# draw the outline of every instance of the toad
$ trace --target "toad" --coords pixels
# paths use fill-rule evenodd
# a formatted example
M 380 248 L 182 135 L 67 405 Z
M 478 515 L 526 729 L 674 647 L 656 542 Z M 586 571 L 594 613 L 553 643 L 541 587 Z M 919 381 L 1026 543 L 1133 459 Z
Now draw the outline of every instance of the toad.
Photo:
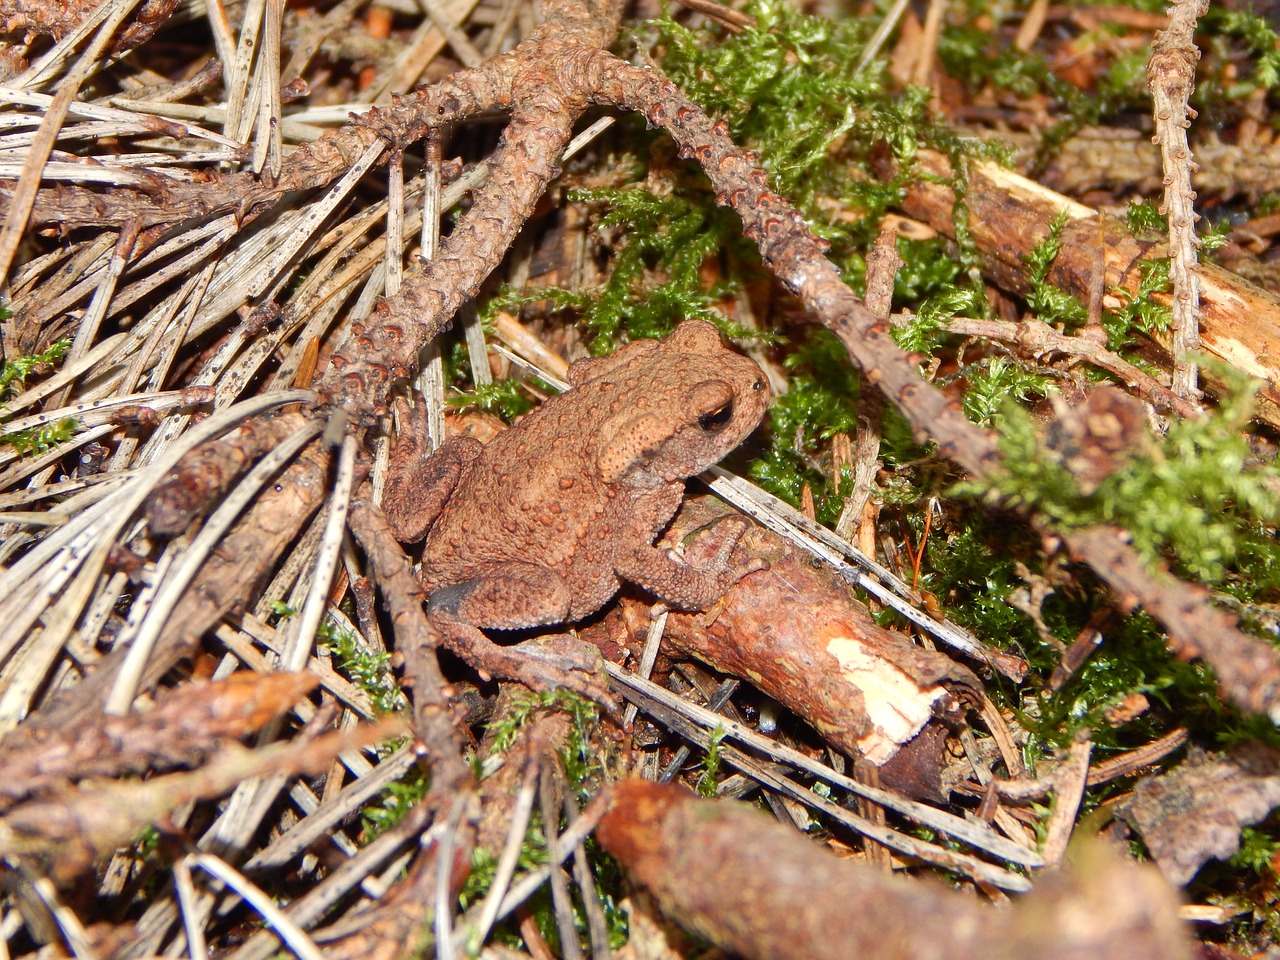
M 428 615 L 449 646 L 486 673 L 541 689 L 567 685 L 601 698 L 568 637 L 553 638 L 550 646 L 531 641 L 508 647 L 492 642 L 482 630 L 512 630 L 571 623 L 597 612 L 628 580 L 679 610 L 705 610 L 739 579 L 762 566 L 759 562 L 734 563 L 732 553 L 745 524 L 725 540 L 699 568 L 653 545 L 680 505 L 686 478 L 705 470 L 737 446 L 761 421 L 771 396 L 759 365 L 726 347 L 712 324 L 689 319 L 664 340 L 637 340 L 609 357 L 578 360 L 569 369 L 570 390 L 547 401 L 487 444 L 457 436 L 427 456 L 421 403 L 394 450 L 383 506 L 397 536 L 408 544 L 425 538 L 421 578 L 428 597 Z

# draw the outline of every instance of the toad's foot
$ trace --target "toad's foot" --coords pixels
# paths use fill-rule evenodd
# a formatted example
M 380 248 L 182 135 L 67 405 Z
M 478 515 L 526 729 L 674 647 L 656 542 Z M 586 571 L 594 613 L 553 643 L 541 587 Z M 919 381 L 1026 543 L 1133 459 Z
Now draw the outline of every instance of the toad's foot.
M 509 647 L 495 643 L 473 625 L 437 612 L 431 618 L 443 635 L 448 648 L 481 673 L 497 679 L 518 682 L 536 691 L 568 689 L 600 704 L 610 713 L 619 713 L 620 702 L 610 689 L 601 654 L 597 648 L 568 634 L 559 634 L 532 639 Z
M 708 524 L 693 531 L 684 553 L 684 562 L 698 570 L 721 578 L 726 590 L 739 580 L 757 571 L 768 569 L 769 563 L 761 557 L 753 556 L 741 561 L 735 561 L 734 553 L 742 538 L 752 525 L 744 516 L 728 515 L 717 519 Z

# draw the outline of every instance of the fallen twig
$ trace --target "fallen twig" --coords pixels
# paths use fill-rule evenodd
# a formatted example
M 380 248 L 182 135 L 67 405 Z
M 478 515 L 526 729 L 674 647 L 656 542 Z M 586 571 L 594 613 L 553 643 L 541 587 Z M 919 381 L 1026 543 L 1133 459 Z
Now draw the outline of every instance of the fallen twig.
M 1197 20 L 1207 12 L 1210 0 L 1173 0 L 1168 29 L 1156 32 L 1147 73 L 1152 98 L 1156 133 L 1154 139 L 1161 147 L 1165 189 L 1161 212 L 1167 214 L 1173 297 L 1172 349 L 1174 364 L 1172 388 L 1177 395 L 1190 399 L 1197 397 L 1197 364 L 1190 354 L 1200 346 L 1199 315 L 1200 298 L 1197 249 L 1199 245 L 1194 226 L 1199 217 L 1194 211 L 1195 192 L 1192 187 L 1192 173 L 1197 167 L 1191 157 L 1186 131 L 1195 113 L 1188 103 L 1194 84 L 1195 66 L 1201 55 L 1193 40 Z
M 658 901 L 668 915 L 734 954 L 752 958 L 894 958 L 944 955 L 957 958 L 1075 957 L 1079 951 L 1101 958 L 1168 958 L 1192 956 L 1185 930 L 1177 919 L 1174 893 L 1150 870 L 1127 864 L 1098 847 L 1080 859 L 1074 876 L 1059 874 L 1011 910 L 997 910 L 954 891 L 885 874 L 871 866 L 839 861 L 794 832 L 739 804 L 698 800 L 685 790 L 630 780 L 616 788 L 612 805 L 599 830 L 600 842 Z

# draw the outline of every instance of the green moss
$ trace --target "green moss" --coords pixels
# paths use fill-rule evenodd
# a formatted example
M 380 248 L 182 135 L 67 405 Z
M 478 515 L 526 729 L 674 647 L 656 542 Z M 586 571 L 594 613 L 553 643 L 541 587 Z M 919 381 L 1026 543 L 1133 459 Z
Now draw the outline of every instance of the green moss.
M 1213 254 L 1218 250 L 1228 245 L 1233 227 L 1229 221 L 1225 220 L 1207 223 L 1199 237 L 1201 260 L 1214 260 Z
M 0 368 L 0 399 L 25 386 L 26 379 L 33 374 L 47 368 L 53 368 L 64 358 L 72 343 L 71 338 L 63 338 L 55 342 L 39 353 L 18 357 L 5 361 Z M 7 309 L 0 307 L 0 321 L 10 315 Z
M 1145 83 L 1130 77 L 1128 86 L 1119 87 L 1109 84 L 1100 84 L 1098 93 L 1088 93 L 1059 77 L 1040 54 L 1021 51 L 1011 45 L 1001 43 L 995 32 L 973 25 L 962 25 L 945 30 L 939 39 L 938 54 L 948 74 L 964 83 L 970 90 L 977 91 L 989 84 L 1023 99 L 1042 96 L 1049 98 L 1051 115 L 1061 119 L 1044 135 L 1045 152 L 1050 151 L 1082 126 L 1099 123 L 1103 118 L 1127 105 L 1141 103 L 1145 97 Z M 1110 80 L 1116 83 L 1124 83 L 1125 71 Z
M 922 303 L 913 318 L 903 326 L 894 326 L 893 335 L 896 341 L 904 350 L 930 354 L 936 351 L 944 339 L 949 337 L 945 329 L 946 321 L 956 317 L 983 317 L 988 313 L 988 307 L 984 293 L 975 286 L 963 286 L 950 283 L 940 285 L 941 289 Z
M 513 698 L 509 708 L 490 728 L 494 753 L 502 753 L 510 749 L 519 733 L 538 713 L 549 710 L 564 710 L 572 717 L 569 744 L 560 754 L 567 782 L 575 791 L 581 804 L 599 789 L 589 783 L 599 775 L 600 763 L 592 737 L 598 725 L 598 706 L 570 691 L 559 690 L 542 693 L 526 693 Z M 622 885 L 621 875 L 615 862 L 601 851 L 593 838 L 584 842 L 588 867 L 596 879 L 592 892 L 580 891 L 578 895 L 598 895 L 605 916 L 610 944 L 616 950 L 628 939 L 626 917 L 613 896 L 599 891 L 618 890 Z M 497 862 L 497 851 L 477 850 L 473 854 L 472 868 L 460 897 L 462 907 L 472 906 L 486 896 L 492 884 Z M 517 862 L 519 871 L 528 871 L 548 863 L 545 822 L 541 811 L 535 808 L 521 846 Z M 538 925 L 540 933 L 553 947 L 558 945 L 560 934 L 548 888 L 544 886 L 525 903 Z M 497 942 L 521 945 L 523 940 L 510 924 L 498 926 L 493 935 Z M 585 939 L 587 923 L 580 907 L 575 903 L 573 908 L 575 923 L 581 939 Z
M 949 302 L 948 298 L 958 298 L 953 308 L 944 311 L 951 315 L 962 313 L 968 316 L 982 316 L 986 310 L 985 300 L 972 286 L 958 287 L 965 279 L 963 267 L 957 258 L 952 255 L 945 240 L 939 237 L 927 240 L 912 240 L 900 238 L 896 245 L 903 264 L 895 276 L 894 300 L 906 303 L 916 303 L 934 298 Z M 930 308 L 922 305 L 918 311 L 925 314 Z
M 394 679 L 390 663 L 392 654 L 385 652 L 376 652 L 366 648 L 358 637 L 351 631 L 337 629 L 332 622 L 325 620 L 318 632 L 319 639 L 329 647 L 338 670 L 369 698 L 377 715 L 395 713 L 407 707 L 407 699 Z
M 1048 283 L 1049 272 L 1062 247 L 1061 234 L 1069 218 L 1065 209 L 1051 223 L 1049 233 L 1026 257 L 1027 277 L 1031 287 L 1026 299 L 1029 309 L 1043 322 L 1070 330 L 1083 324 L 1087 319 L 1087 309 L 1077 298 Z
M 984 483 L 965 484 L 965 492 L 980 492 L 1039 511 L 1061 529 L 1070 530 L 1101 523 L 1119 525 L 1131 533 L 1133 546 L 1148 564 L 1170 561 L 1180 573 L 1220 587 L 1230 579 L 1254 596 L 1267 595 L 1278 586 L 1274 524 L 1280 519 L 1280 501 L 1275 488 L 1280 467 L 1255 463 L 1243 432 L 1251 414 L 1254 388 L 1246 388 L 1235 375 L 1237 393 L 1226 398 L 1221 408 L 1203 417 L 1173 423 L 1161 443 L 1153 443 L 1151 454 L 1136 457 L 1087 496 L 1079 492 L 1071 476 L 1040 447 L 1030 415 L 1009 403 L 997 423 L 1007 470 Z
M 483 848 L 476 848 L 472 854 L 471 869 L 459 898 L 460 903 L 464 909 L 479 903 L 485 896 L 492 885 L 498 862 L 498 852 Z M 517 861 L 518 870 L 529 871 L 545 865 L 547 861 L 545 840 L 540 831 L 531 824 L 520 849 Z
M 374 800 L 361 810 L 365 841 L 369 842 L 396 826 L 428 794 L 430 782 L 425 773 L 416 767 L 411 769 L 400 781 L 391 784 Z
M 1040 691 L 1034 716 L 1024 711 L 1019 716 L 1041 743 L 1065 749 L 1079 728 L 1090 728 L 1099 758 L 1156 739 L 1174 725 L 1184 725 L 1200 731 L 1216 728 L 1231 711 L 1219 702 L 1213 673 L 1201 663 L 1188 663 L 1170 655 L 1163 632 L 1148 616 L 1138 613 L 1107 627 L 1102 643 L 1059 693 Z M 1149 712 L 1117 730 L 1105 715 L 1132 694 L 1143 694 L 1152 705 Z M 1064 599 L 1049 608 L 1051 619 L 1080 606 Z M 1085 623 L 1071 623 L 1077 632 Z M 1074 639 L 1074 631 L 1064 640 Z
M 1280 36 L 1275 27 L 1275 22 L 1250 10 L 1233 10 L 1212 8 L 1205 18 L 1205 26 L 1215 29 L 1224 36 L 1240 40 L 1245 54 L 1237 59 L 1247 67 L 1244 77 L 1226 89 L 1227 96 L 1233 99 L 1243 99 L 1259 89 L 1273 91 L 1280 87 Z
M 569 714 L 572 721 L 568 747 L 562 752 L 561 757 L 569 784 L 580 790 L 599 770 L 599 760 L 591 738 L 600 721 L 598 705 L 569 690 L 560 689 L 552 691 L 531 692 L 513 697 L 510 708 L 490 726 L 494 754 L 502 754 L 510 749 L 519 733 L 540 711 L 562 710 Z
M 1144 199 L 1135 199 L 1130 201 L 1126 211 L 1126 222 L 1131 233 L 1140 238 L 1146 237 L 1167 236 L 1168 227 L 1167 218 L 1159 209 L 1155 201 Z
M 1006 357 L 990 357 L 966 369 L 967 388 L 963 400 L 964 411 L 973 422 L 989 427 L 997 413 L 1012 399 L 1024 402 L 1034 396 L 1043 396 L 1047 389 L 1048 379 L 1044 376 L 1030 371 Z
M 714 798 L 717 794 L 718 779 L 721 762 L 721 753 L 720 746 L 727 733 L 721 725 L 717 725 L 710 738 L 707 750 L 704 756 L 701 773 L 696 786 L 697 793 L 701 796 L 708 798 Z
M 1146 46 L 1116 56 L 1106 71 L 1099 79 L 1099 88 L 1104 98 L 1119 101 L 1132 97 L 1136 91 L 1145 90 L 1147 83 L 1146 68 L 1151 55 Z
M 65 418 L 55 422 L 28 429 L 0 435 L 0 444 L 8 444 L 22 456 L 39 456 L 72 439 L 78 422 L 71 418 Z
M 1102 324 L 1108 335 L 1108 349 L 1119 352 L 1132 343 L 1135 331 L 1153 335 L 1167 331 L 1172 323 L 1172 315 L 1169 306 L 1154 299 L 1154 294 L 1167 292 L 1171 289 L 1169 261 L 1166 257 L 1155 260 L 1144 260 L 1139 263 L 1139 289 L 1135 295 L 1116 287 L 1111 291 L 1124 305 L 1116 311 L 1103 311 Z
M 390 653 L 370 651 L 353 632 L 339 629 L 327 619 L 319 626 L 318 637 L 330 650 L 337 669 L 370 699 L 375 713 L 381 715 L 399 712 L 407 708 L 407 699 L 394 678 L 390 663 Z M 429 780 L 421 770 L 414 768 L 399 781 L 390 785 L 374 800 L 360 811 L 366 840 L 371 840 L 397 825 L 426 794 L 429 788 Z M 273 614 L 284 620 L 297 612 L 278 600 L 273 606 Z
M 1000 646 L 1026 657 L 1038 668 L 1051 669 L 1054 661 L 1054 651 L 1040 651 L 1041 643 L 1030 620 L 1007 601 L 1009 595 L 1023 584 L 1016 571 L 1018 560 L 1034 562 L 1038 546 L 1030 535 L 1007 520 L 978 514 L 949 532 L 943 531 L 928 540 L 920 586 L 939 597 L 953 619 Z M 1064 626 L 1062 639 L 1066 640 L 1071 628 Z
M 713 115 L 726 121 L 736 142 L 761 152 L 761 163 L 771 175 L 774 188 L 799 205 L 818 233 L 836 241 L 848 233 L 830 214 L 819 213 L 814 204 L 820 197 L 861 208 L 873 219 L 900 193 L 895 185 L 852 182 L 839 161 L 849 159 L 858 167 L 862 145 L 881 140 L 902 160 L 914 154 L 917 127 L 923 120 L 924 93 L 915 90 L 892 102 L 886 93 L 881 69 L 857 71 L 857 65 L 873 24 L 865 20 L 830 21 L 803 15 L 791 4 L 777 0 L 749 3 L 747 11 L 758 20 L 756 26 L 709 43 L 706 32 L 695 34 L 668 18 L 653 22 L 654 44 L 661 52 L 661 66 L 683 90 Z
M 5 361 L 0 367 L 0 427 L 4 420 L 4 399 L 22 389 L 30 376 L 55 367 L 65 356 L 72 342 L 68 337 L 57 341 L 41 352 Z M 78 422 L 70 417 L 30 429 L 0 434 L 0 444 L 7 444 L 22 456 L 39 456 L 68 441 L 74 436 Z M 11 315 L 6 306 L 0 303 L 0 321 Z
M 520 380 L 508 378 L 490 383 L 451 397 L 448 401 L 449 406 L 456 408 L 471 408 L 498 416 L 510 423 L 533 408 L 534 402 L 523 388 Z
M 794 505 L 799 505 L 806 484 L 813 494 L 819 520 L 832 523 L 838 515 L 847 490 L 834 487 L 829 472 L 818 467 L 829 440 L 837 433 L 851 434 L 856 431 L 861 378 L 848 362 L 847 355 L 839 340 L 830 332 L 816 328 L 787 352 L 786 366 L 790 374 L 790 390 L 776 399 L 771 409 L 772 443 L 763 456 L 751 465 L 751 475 L 765 488 Z
M 619 906 L 616 898 L 606 891 L 623 889 L 625 885 L 621 872 L 614 860 L 601 851 L 593 838 L 588 838 L 584 844 L 590 869 L 595 879 L 595 891 L 605 916 L 610 948 L 620 950 L 628 941 L 628 927 L 626 914 Z M 471 869 L 459 898 L 460 905 L 465 909 L 477 904 L 487 896 L 496 873 L 497 852 L 477 848 L 472 855 Z M 517 858 L 517 875 L 545 866 L 548 861 L 546 840 L 539 813 L 535 810 Z M 540 932 L 549 943 L 559 944 L 559 933 L 548 888 L 544 885 L 526 903 L 538 923 Z M 522 949 L 523 941 L 511 923 L 500 923 L 493 933 L 492 941 Z M 575 904 L 575 922 L 581 934 L 585 935 L 586 924 Z M 480 945 L 474 943 L 468 947 L 469 955 L 475 955 Z
M 994 156 L 1000 148 L 958 138 L 927 116 L 928 92 L 919 88 L 895 89 L 888 80 L 882 61 L 860 66 L 865 43 L 875 24 L 871 19 L 850 19 L 836 22 L 806 16 L 785 0 L 758 0 L 746 8 L 758 20 L 754 27 L 709 41 L 710 31 L 695 33 L 666 18 L 645 27 L 662 67 L 683 90 L 714 116 L 726 122 L 736 143 L 759 152 L 761 165 L 770 174 L 772 187 L 797 205 L 814 232 L 831 242 L 830 256 L 854 281 L 862 276 L 862 250 L 872 240 L 885 212 L 900 202 L 906 184 L 914 177 L 913 162 L 920 144 L 932 146 L 958 161 L 964 156 Z M 966 266 L 962 242 L 961 266 Z
M 774 432 L 785 437 L 788 443 L 802 442 L 799 432 L 804 430 L 812 437 L 827 439 L 839 432 L 851 433 L 856 426 L 861 377 L 848 361 L 847 351 L 835 335 L 824 329 L 814 328 L 799 342 L 790 346 L 784 364 L 791 376 L 791 388 L 771 410 Z
M 1252 211 L 1253 216 L 1263 216 L 1278 212 L 1280 212 L 1280 191 L 1269 191 L 1263 194 L 1253 206 Z
M 1219 702 L 1212 673 L 1202 665 L 1187 663 L 1170 656 L 1160 627 L 1140 612 L 1107 626 L 1102 644 L 1059 692 L 1049 691 L 1044 682 L 1061 660 L 1062 650 L 1073 641 L 1093 613 L 1095 600 L 1090 599 L 1091 579 L 1079 584 L 1057 575 L 1058 586 L 1041 604 L 1039 614 L 1049 636 L 1042 636 L 1030 618 L 1010 602 L 1015 592 L 1027 590 L 1024 575 L 1054 576 L 1043 568 L 1040 538 L 1007 514 L 998 512 L 966 516 L 952 533 L 936 533 L 929 539 L 920 585 L 939 597 L 953 618 L 985 640 L 1026 658 L 1031 668 L 1027 683 L 1016 688 L 994 676 L 987 688 L 996 702 L 1013 711 L 1030 736 L 1022 756 L 1030 769 L 1068 746 L 1079 729 L 1090 727 L 1098 760 L 1161 736 L 1172 722 L 1204 731 L 1217 729 L 1237 716 Z M 1147 713 L 1116 729 L 1105 714 L 1136 692 L 1146 695 L 1153 706 Z
M 630 339 L 666 336 L 682 319 L 697 318 L 724 323 L 710 305 L 730 291 L 724 284 L 707 285 L 701 276 L 704 263 L 724 250 L 743 245 L 737 216 L 717 207 L 701 184 L 690 192 L 661 198 L 639 186 L 618 190 L 571 191 L 569 200 L 600 207 L 599 224 L 604 228 L 625 228 L 613 253 L 613 265 L 603 286 L 591 298 L 561 298 L 561 302 L 581 309 L 583 322 L 592 335 L 591 349 L 600 355 L 616 348 L 624 328 Z

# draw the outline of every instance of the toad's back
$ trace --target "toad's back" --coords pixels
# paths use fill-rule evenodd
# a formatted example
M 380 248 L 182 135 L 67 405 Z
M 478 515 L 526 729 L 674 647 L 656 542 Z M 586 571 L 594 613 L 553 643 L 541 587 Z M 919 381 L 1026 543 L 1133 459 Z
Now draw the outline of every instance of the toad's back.
M 549 622 L 536 596 L 518 597 L 522 568 L 539 568 L 538 577 L 525 571 L 528 583 L 543 584 L 548 573 L 568 587 L 568 620 L 580 619 L 600 608 L 619 588 L 618 570 L 637 549 L 650 546 L 679 506 L 684 480 L 720 459 L 757 425 L 768 403 L 768 392 L 758 365 L 725 347 L 711 324 L 687 320 L 666 341 L 639 340 L 610 357 L 576 362 L 570 370 L 571 390 L 549 400 L 492 441 L 463 468 L 454 492 L 430 529 L 424 551 L 423 578 L 429 593 L 456 584 L 507 577 L 507 588 L 494 591 L 495 603 L 529 607 L 530 611 L 494 611 L 493 624 L 528 626 Z

